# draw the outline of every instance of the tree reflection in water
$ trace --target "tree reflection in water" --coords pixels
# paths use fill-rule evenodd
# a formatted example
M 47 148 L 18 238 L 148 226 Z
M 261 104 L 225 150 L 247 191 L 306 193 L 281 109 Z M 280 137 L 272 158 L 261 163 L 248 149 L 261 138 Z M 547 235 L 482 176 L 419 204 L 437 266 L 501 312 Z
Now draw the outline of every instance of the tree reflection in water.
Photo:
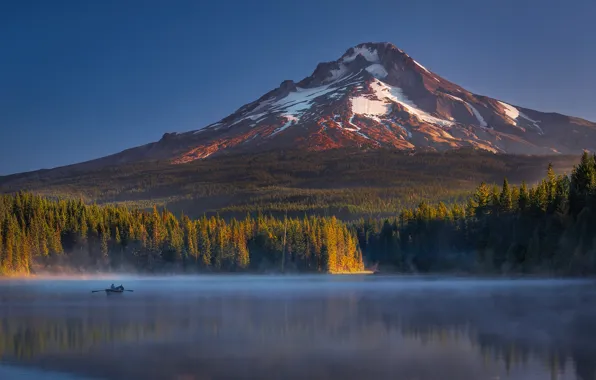
M 406 378 L 430 379 L 439 378 L 481 379 L 490 375 L 513 378 L 595 380 L 596 368 L 595 294 L 587 284 L 532 287 L 525 286 L 462 288 L 437 287 L 430 289 L 381 289 L 355 286 L 329 289 L 322 282 L 316 290 L 259 292 L 248 289 L 204 293 L 191 291 L 173 295 L 165 292 L 117 298 L 106 297 L 89 302 L 78 295 L 68 301 L 62 298 L 55 302 L 33 297 L 28 302 L 4 300 L 0 316 L 0 353 L 3 361 L 108 378 L 175 378 L 183 375 L 187 378 L 260 378 L 266 374 L 271 378 Z

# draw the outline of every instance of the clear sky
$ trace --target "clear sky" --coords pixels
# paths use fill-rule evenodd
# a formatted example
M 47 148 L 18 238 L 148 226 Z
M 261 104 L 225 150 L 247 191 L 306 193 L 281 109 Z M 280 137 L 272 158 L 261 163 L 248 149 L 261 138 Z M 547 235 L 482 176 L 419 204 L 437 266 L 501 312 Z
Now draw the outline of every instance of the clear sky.
M 349 47 L 362 42 L 391 42 L 436 73 L 472 91 L 526 107 L 563 113 L 596 121 L 596 0 L 413 0 L 409 1 L 353 0 L 238 0 L 234 1 L 166 0 L 0 0 L 0 175 L 64 165 L 115 153 L 127 148 L 158 140 L 164 132 L 195 130 L 224 117 L 288 79 L 299 80 L 311 74 L 318 62 L 338 59 Z

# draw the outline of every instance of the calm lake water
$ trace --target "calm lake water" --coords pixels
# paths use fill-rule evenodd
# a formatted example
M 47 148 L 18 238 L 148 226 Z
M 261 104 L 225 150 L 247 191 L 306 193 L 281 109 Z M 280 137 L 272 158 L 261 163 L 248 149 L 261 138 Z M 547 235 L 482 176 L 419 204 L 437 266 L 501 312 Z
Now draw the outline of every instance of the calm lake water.
M 418 277 L 351 276 L 222 276 L 148 278 L 128 277 L 93 279 L 0 280 L 0 379 L 13 379 L 362 379 L 447 380 L 548 379 L 596 380 L 596 282 L 589 280 L 485 280 Z M 108 287 L 112 283 L 121 284 L 135 292 L 109 296 L 89 291 Z

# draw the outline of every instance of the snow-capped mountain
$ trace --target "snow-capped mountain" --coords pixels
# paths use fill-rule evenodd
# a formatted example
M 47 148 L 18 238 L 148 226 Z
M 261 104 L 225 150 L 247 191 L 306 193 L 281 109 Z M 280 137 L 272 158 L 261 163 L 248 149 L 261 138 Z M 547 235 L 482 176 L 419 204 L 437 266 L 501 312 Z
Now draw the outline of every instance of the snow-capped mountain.
M 283 81 L 280 86 L 214 124 L 187 133 L 168 133 L 158 142 L 131 149 L 106 158 L 112 163 L 134 161 L 140 159 L 168 159 L 177 164 L 203 158 L 229 150 L 245 150 L 276 148 L 301 148 L 309 150 L 324 150 L 342 147 L 357 146 L 364 148 L 389 147 L 400 149 L 415 149 L 420 148 L 442 150 L 471 146 L 494 152 L 532 154 L 580 153 L 584 149 L 596 151 L 596 123 L 559 114 L 538 112 L 472 93 L 428 70 L 403 51 L 389 43 L 364 43 L 351 48 L 338 60 L 319 64 L 311 75 L 296 83 L 290 80 Z

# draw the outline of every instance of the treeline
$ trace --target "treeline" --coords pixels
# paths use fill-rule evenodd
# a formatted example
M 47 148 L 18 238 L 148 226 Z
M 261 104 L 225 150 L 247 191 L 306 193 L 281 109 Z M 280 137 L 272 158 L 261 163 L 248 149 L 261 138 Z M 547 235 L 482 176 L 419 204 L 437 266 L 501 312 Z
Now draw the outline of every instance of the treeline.
M 546 177 L 535 186 L 511 186 L 505 178 L 501 187 L 482 183 L 465 204 L 446 205 L 442 203 L 435 205 L 420 203 L 416 208 L 403 210 L 396 218 L 362 220 L 354 224 L 360 246 L 368 260 L 405 272 L 418 271 L 426 272 L 459 271 L 493 273 L 529 273 L 575 275 L 596 274 L 596 157 L 584 152 L 579 164 L 573 168 L 571 175 L 556 175 L 549 164 Z
M 242 220 L 216 216 L 191 219 L 183 215 L 178 217 L 166 210 L 145 211 L 118 206 L 87 205 L 81 200 L 52 200 L 27 193 L 0 196 L 0 274 L 29 273 L 33 270 L 54 265 L 63 265 L 88 269 L 131 269 L 145 271 L 261 271 L 265 270 L 323 272 L 359 271 L 363 269 L 363 254 L 367 262 L 402 272 L 433 272 L 458 271 L 478 273 L 527 273 L 583 275 L 596 273 L 596 157 L 585 153 L 570 175 L 556 175 L 550 164 L 546 177 L 535 186 L 511 186 L 506 178 L 501 186 L 480 185 L 466 203 L 432 205 L 424 202 L 412 209 L 404 209 L 396 217 L 363 219 L 346 225 L 333 217 L 315 217 L 292 218 L 248 215 Z
M 119 204 L 151 211 L 154 205 L 166 208 L 178 216 L 183 212 L 192 218 L 219 214 L 228 221 L 232 216 L 242 220 L 248 212 L 255 218 L 257 214 L 298 217 L 302 218 L 304 214 L 324 216 L 333 215 L 345 221 L 370 216 L 380 218 L 396 216 L 404 208 L 414 207 L 422 201 L 433 202 L 463 202 L 480 182 L 500 183 L 505 176 L 513 183 L 519 184 L 524 179 L 533 183 L 541 178 L 539 174 L 551 160 L 557 170 L 569 172 L 580 156 L 530 156 L 502 155 L 474 149 L 463 149 L 440 152 L 410 152 L 391 149 L 368 150 L 350 149 L 334 149 L 328 151 L 316 152 L 300 150 L 268 151 L 223 155 L 180 165 L 172 165 L 167 162 L 142 162 L 95 168 L 83 165 L 0 177 L 0 193 L 14 193 L 23 189 L 46 196 L 64 198 L 83 199 L 86 203 Z
M 54 201 L 38 196 L 23 192 L 0 197 L 0 274 L 26 274 L 49 267 L 62 266 L 87 270 L 108 270 L 113 269 L 149 271 L 235 271 L 258 270 L 323 272 L 344 272 L 363 270 L 363 262 L 356 238 L 345 224 L 335 218 L 310 217 L 301 219 L 264 217 L 225 220 L 219 217 L 202 218 L 194 221 L 183 215 L 178 218 L 168 211 L 154 209 L 150 212 L 113 206 L 86 205 L 83 201 L 67 200 Z

